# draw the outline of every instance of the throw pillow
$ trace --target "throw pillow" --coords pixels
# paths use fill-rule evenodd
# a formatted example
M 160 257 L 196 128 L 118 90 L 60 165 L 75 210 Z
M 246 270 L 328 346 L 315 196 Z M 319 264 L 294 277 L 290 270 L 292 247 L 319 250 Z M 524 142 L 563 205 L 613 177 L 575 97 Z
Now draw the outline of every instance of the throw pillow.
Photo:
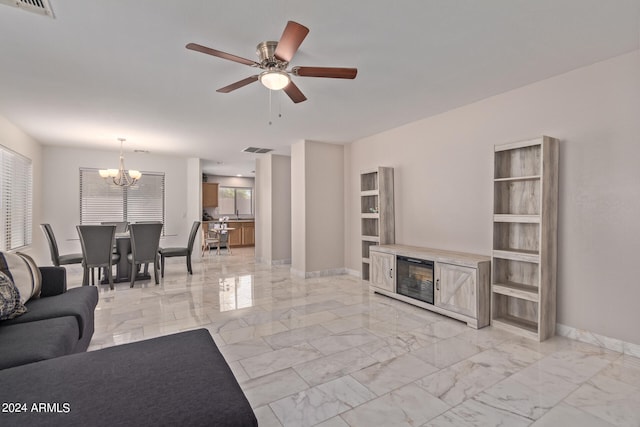
M 29 255 L 19 252 L 16 253 L 23 258 L 28 264 L 33 276 L 34 288 L 32 294 L 32 298 L 38 298 L 40 297 L 42 282 L 42 274 L 40 270 L 35 262 Z
M 12 280 L 20 295 L 20 300 L 23 305 L 35 295 L 39 293 L 40 283 L 39 276 L 39 270 L 35 267 L 38 273 L 32 269 L 31 265 L 23 256 L 13 253 L 0 252 L 0 271 L 4 273 L 8 278 Z
M 20 297 L 19 292 L 8 276 L 1 272 L 0 273 L 0 320 L 4 320 L 11 319 L 25 313 L 27 310 L 25 306 L 20 302 Z

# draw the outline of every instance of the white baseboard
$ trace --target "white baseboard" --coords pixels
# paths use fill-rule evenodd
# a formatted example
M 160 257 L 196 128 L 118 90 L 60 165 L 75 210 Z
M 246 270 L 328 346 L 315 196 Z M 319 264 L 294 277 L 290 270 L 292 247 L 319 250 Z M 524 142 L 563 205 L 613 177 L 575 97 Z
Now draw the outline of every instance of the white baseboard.
M 345 269 L 345 273 L 348 275 L 353 276 L 358 278 L 362 278 L 362 276 L 361 271 L 358 270 L 348 269 L 349 268 Z
M 347 274 L 347 269 L 343 268 L 323 270 L 319 271 L 308 272 L 304 272 L 299 270 L 296 270 L 292 268 L 290 273 L 299 277 L 308 278 L 314 278 L 331 276 L 336 275 L 342 275 Z
M 618 352 L 640 358 L 640 344 L 636 344 L 597 334 L 590 331 L 575 328 L 560 324 L 556 324 L 556 334 L 562 336 L 582 342 L 588 343 L 599 347 Z
M 255 262 L 259 264 L 265 264 L 274 266 L 277 265 L 284 265 L 291 264 L 291 259 L 274 260 L 270 260 L 262 258 L 256 257 Z

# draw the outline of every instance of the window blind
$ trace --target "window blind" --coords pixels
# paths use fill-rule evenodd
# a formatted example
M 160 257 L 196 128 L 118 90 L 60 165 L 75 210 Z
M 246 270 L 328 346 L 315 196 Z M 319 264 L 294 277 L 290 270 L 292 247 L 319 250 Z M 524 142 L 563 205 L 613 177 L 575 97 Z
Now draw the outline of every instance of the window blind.
M 1 217 L 0 250 L 13 250 L 32 244 L 32 164 L 31 160 L 0 145 L 0 213 Z
M 80 168 L 80 224 L 98 224 L 106 222 L 126 221 L 132 223 L 143 221 L 161 221 L 164 225 L 165 215 L 165 174 L 160 172 L 143 172 L 141 179 L 133 187 L 120 187 L 106 181 L 98 175 L 98 169 Z

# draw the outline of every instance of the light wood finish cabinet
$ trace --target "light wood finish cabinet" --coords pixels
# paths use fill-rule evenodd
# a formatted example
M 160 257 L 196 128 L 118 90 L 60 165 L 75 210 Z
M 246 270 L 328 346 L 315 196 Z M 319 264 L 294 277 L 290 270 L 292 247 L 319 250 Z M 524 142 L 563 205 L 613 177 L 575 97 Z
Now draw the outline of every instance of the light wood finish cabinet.
M 255 245 L 255 223 L 243 223 L 242 230 L 242 245 L 251 246 Z
M 392 167 L 379 167 L 374 169 L 361 172 L 360 177 L 361 236 L 362 258 L 362 267 L 361 276 L 363 280 L 369 280 L 371 271 L 370 247 L 382 244 L 395 244 L 394 190 L 394 172 Z
M 390 292 L 395 292 L 395 282 L 394 278 L 395 262 L 395 257 L 393 254 L 371 251 L 370 255 L 371 285 Z
M 435 305 L 473 318 L 477 318 L 477 269 L 468 267 L 439 262 L 435 264 L 435 294 L 434 292 Z
M 371 247 L 371 260 L 372 276 L 369 290 L 463 321 L 473 328 L 480 328 L 490 325 L 490 257 L 481 255 L 401 245 L 382 245 Z M 434 305 L 397 293 L 397 256 L 407 257 L 434 262 Z
M 218 183 L 206 183 L 202 182 L 202 207 L 206 208 L 218 207 Z
M 545 136 L 537 139 L 495 146 L 494 165 L 494 199 L 491 301 L 491 321 L 493 325 L 542 341 L 555 335 L 556 311 L 557 228 L 558 173 L 559 140 Z
M 228 227 L 234 229 L 229 231 L 229 242 L 232 247 L 243 246 L 251 246 L 255 245 L 255 222 L 251 221 L 228 221 Z

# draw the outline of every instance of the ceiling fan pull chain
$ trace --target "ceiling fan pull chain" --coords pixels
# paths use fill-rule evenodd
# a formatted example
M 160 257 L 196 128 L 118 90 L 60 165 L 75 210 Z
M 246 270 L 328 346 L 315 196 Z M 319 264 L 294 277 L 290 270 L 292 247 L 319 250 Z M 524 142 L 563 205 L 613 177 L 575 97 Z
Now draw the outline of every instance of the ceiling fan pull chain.
M 271 121 L 272 115 L 272 91 L 270 90 L 268 90 L 269 94 L 269 122 L 268 120 L 269 125 L 272 125 L 272 119 Z

